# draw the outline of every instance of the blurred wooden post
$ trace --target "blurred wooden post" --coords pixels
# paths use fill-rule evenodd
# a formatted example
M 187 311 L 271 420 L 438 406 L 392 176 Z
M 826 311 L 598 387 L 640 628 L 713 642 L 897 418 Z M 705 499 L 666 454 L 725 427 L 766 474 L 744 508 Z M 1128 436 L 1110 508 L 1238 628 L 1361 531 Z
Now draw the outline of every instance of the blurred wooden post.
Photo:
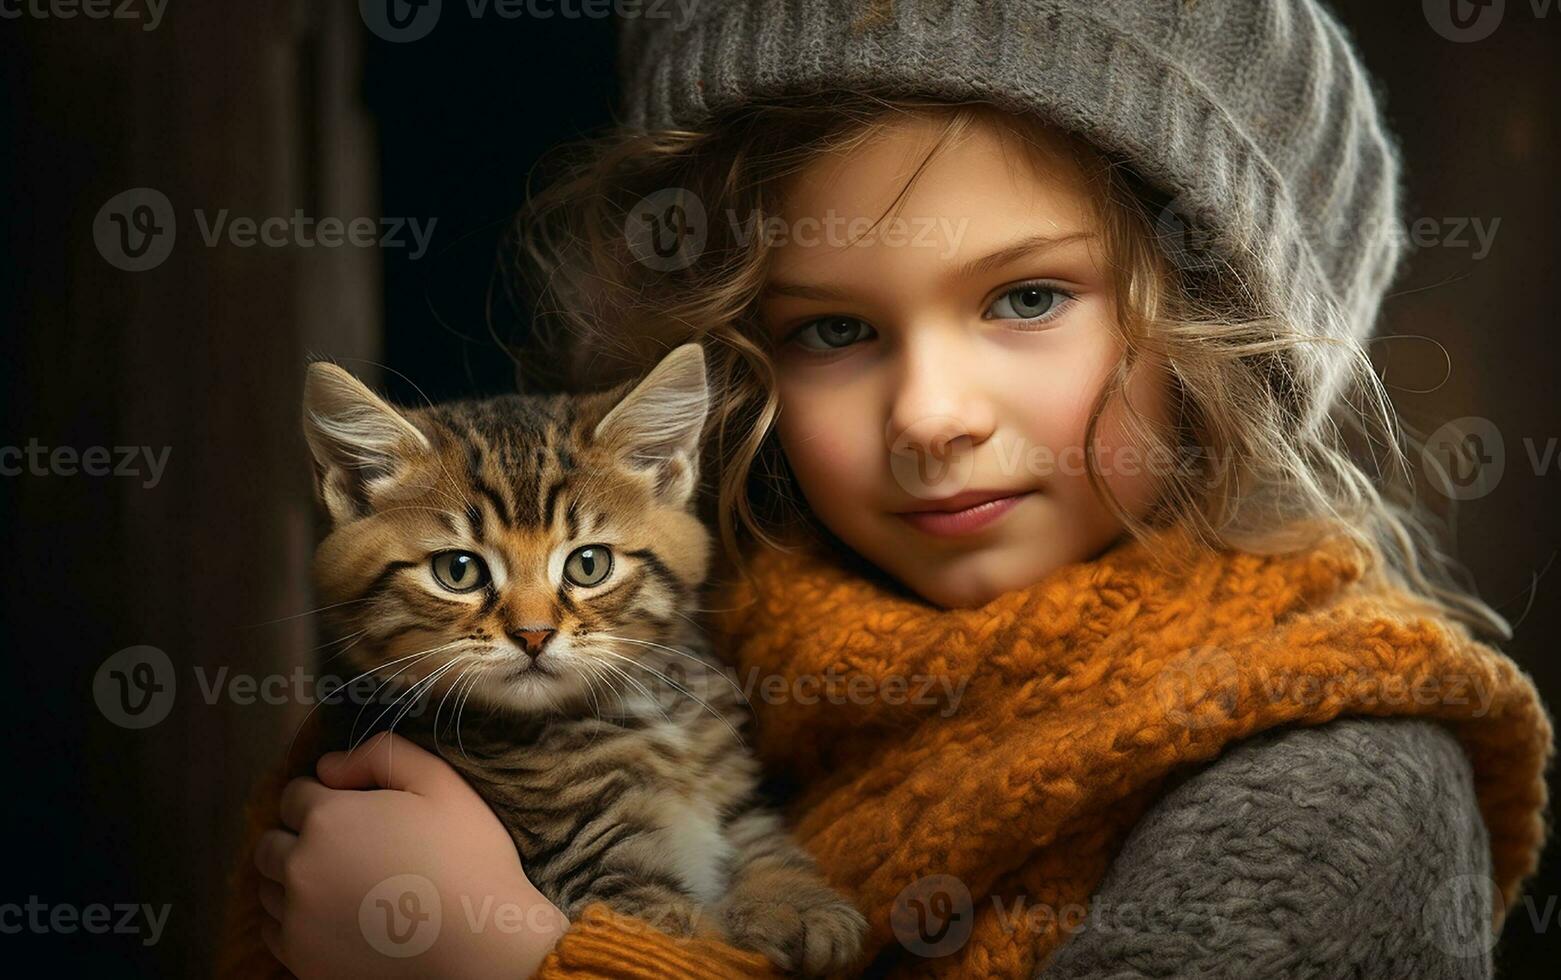
M 21 436 L 56 446 L 168 446 L 167 467 L 156 487 L 139 480 L 42 477 L 8 481 L 17 555 L 61 555 L 54 583 L 23 575 L 6 590 L 11 642 L 49 653 L 19 664 L 12 681 L 32 699 L 57 700 L 36 724 L 83 742 L 79 758 L 62 746 L 40 747 L 71 768 L 57 797 L 40 796 L 43 841 L 49 812 L 95 829 L 75 854 L 51 847 L 6 882 L 57 902 L 130 901 L 173 905 L 162 940 L 145 949 L 132 939 L 78 937 L 89 961 L 118 963 L 117 974 L 205 975 L 242 804 L 258 771 L 276 759 L 308 706 L 289 686 L 283 704 L 244 703 L 214 687 L 238 674 L 290 676 L 316 647 L 307 567 L 314 537 L 307 456 L 298 425 L 298 399 L 307 355 L 376 358 L 380 323 L 380 260 L 376 249 L 208 244 L 196 212 L 214 218 L 379 217 L 374 138 L 360 101 L 358 14 L 353 0 L 170 4 L 154 31 L 143 21 L 36 18 L 4 23 L 9 42 L 22 38 L 29 59 L 8 139 L 18 179 L 8 184 L 33 257 L 7 345 L 30 375 L 10 396 Z M 113 651 L 140 643 L 163 649 L 175 664 L 176 703 L 167 720 L 139 732 L 112 725 L 92 703 L 92 674 Z M 178 228 L 171 255 L 146 272 L 115 269 L 94 244 L 94 215 L 109 198 L 136 187 L 155 188 L 170 201 Z

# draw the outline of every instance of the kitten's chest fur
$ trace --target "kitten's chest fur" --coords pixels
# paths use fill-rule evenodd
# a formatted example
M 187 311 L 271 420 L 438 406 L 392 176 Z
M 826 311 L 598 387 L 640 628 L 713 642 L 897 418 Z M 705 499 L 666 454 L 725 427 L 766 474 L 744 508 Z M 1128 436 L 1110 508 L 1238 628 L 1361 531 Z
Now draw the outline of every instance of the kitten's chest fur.
M 645 691 L 622 705 L 594 704 L 584 717 L 527 718 L 467 710 L 457 730 L 448 711 L 428 710 L 397 725 L 396 731 L 437 753 L 461 773 L 490 806 L 511 835 L 528 878 L 566 914 L 573 915 L 588 896 L 601 897 L 605 875 L 664 876 L 703 903 L 714 902 L 726 891 L 735 852 L 726 830 L 731 817 L 753 803 L 759 779 L 759 765 L 738 739 L 747 715 L 736 689 L 712 664 L 704 671 L 685 662 L 675 675 L 682 690 L 646 679 Z

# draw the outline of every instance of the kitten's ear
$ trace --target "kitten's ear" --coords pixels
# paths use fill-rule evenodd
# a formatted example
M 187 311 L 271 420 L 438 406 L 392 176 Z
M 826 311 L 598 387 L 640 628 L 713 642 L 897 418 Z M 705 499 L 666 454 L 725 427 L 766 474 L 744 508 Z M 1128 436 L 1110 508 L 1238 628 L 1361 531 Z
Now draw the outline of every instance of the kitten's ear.
M 685 507 L 697 486 L 700 441 L 710 404 L 703 351 L 697 343 L 688 343 L 673 350 L 600 421 L 594 431 L 594 440 L 617 451 L 631 466 L 655 471 L 656 493 L 668 506 Z
M 414 455 L 431 450 L 427 438 L 404 416 L 340 366 L 320 361 L 309 366 L 306 380 L 303 411 L 305 435 L 314 458 L 317 490 L 334 524 L 341 524 L 366 514 L 371 483 L 388 476 Z

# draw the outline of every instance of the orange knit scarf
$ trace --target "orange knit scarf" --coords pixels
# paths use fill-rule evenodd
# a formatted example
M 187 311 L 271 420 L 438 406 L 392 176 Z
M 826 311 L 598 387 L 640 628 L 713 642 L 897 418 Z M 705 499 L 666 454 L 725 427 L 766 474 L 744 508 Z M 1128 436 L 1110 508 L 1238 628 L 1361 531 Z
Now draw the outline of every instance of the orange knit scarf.
M 870 946 L 896 974 L 1029 977 L 1074 926 L 1120 843 L 1175 769 L 1214 758 L 1234 741 L 1276 725 L 1316 725 L 1340 715 L 1419 715 L 1441 720 L 1457 735 L 1472 762 L 1500 895 L 1496 922 L 1535 867 L 1543 836 L 1551 726 L 1530 680 L 1511 660 L 1372 576 L 1365 556 L 1341 540 L 1282 557 L 1202 552 L 1168 531 L 1149 543 L 1126 542 L 1094 561 L 1064 567 L 1029 588 L 1000 596 L 979 609 L 938 610 L 836 559 L 819 546 L 756 555 L 751 582 L 728 585 L 713 598 L 724 645 L 757 714 L 757 747 L 768 772 L 790 777 L 799 788 L 789 808 L 797 833 L 835 885 L 854 897 L 871 922 Z

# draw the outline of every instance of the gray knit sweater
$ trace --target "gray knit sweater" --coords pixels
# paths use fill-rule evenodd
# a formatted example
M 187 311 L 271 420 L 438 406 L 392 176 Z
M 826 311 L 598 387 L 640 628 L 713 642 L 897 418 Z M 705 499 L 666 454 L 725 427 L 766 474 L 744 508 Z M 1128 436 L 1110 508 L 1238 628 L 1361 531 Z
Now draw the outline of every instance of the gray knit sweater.
M 1089 916 L 1038 974 L 1046 980 L 1133 980 L 1147 977 L 1266 978 L 1485 978 L 1493 974 L 1488 925 L 1490 860 L 1486 829 L 1479 815 L 1470 765 L 1454 736 L 1435 723 L 1416 719 L 1346 719 L 1315 728 L 1281 729 L 1248 739 L 1170 788 L 1134 830 L 1092 899 Z

